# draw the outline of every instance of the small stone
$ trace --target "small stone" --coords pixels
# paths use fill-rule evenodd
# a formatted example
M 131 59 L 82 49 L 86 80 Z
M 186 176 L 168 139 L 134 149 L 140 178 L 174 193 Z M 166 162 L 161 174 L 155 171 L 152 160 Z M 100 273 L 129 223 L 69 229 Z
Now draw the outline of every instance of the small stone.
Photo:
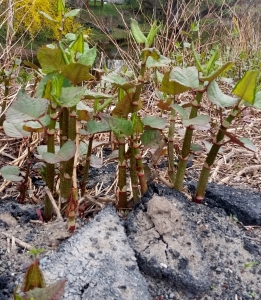
M 174 293 L 170 293 L 169 296 L 170 299 L 173 299 L 174 297 Z
M 136 257 L 132 256 L 131 255 L 131 260 L 134 261 L 136 261 Z
M 163 263 L 160 263 L 160 266 L 164 268 L 167 268 L 167 265 Z

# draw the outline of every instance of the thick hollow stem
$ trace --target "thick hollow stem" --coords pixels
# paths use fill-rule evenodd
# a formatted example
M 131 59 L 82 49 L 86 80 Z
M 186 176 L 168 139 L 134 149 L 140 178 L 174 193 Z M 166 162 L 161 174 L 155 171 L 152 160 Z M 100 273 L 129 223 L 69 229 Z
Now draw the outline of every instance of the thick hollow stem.
M 91 135 L 89 138 L 88 144 L 88 148 L 86 156 L 85 164 L 84 169 L 84 171 L 81 183 L 81 197 L 83 197 L 85 193 L 86 186 L 88 178 L 90 164 L 92 149 L 92 147 L 94 135 Z
M 181 154 L 179 158 L 178 168 L 175 181 L 174 188 L 177 190 L 182 190 L 185 175 L 187 162 L 189 157 L 194 127 L 192 126 L 188 126 L 186 130 L 182 148 Z M 197 92 L 196 97 L 191 110 L 190 114 L 189 119 L 195 118 L 197 115 L 198 110 L 204 91 L 202 91 L 203 87 L 199 87 L 199 89 Z
M 133 146 L 135 155 L 136 163 L 136 170 L 138 175 L 141 191 L 141 195 L 145 194 L 147 190 L 148 189 L 143 166 L 142 157 L 140 151 L 140 145 L 138 141 L 138 136 L 139 135 L 135 134 L 133 136 Z
M 118 207 L 122 209 L 127 208 L 127 196 L 126 177 L 126 168 L 125 149 L 125 138 L 120 138 L 119 141 L 119 156 L 118 169 L 119 167 L 118 174 L 119 172 L 118 181 Z
M 171 109 L 170 118 L 170 126 L 168 136 L 168 172 L 169 178 L 171 183 L 174 184 L 175 178 L 175 174 L 174 155 L 174 141 L 175 123 L 175 110 L 173 109 Z
M 140 194 L 138 184 L 139 186 L 139 181 L 136 169 L 136 165 L 135 150 L 133 146 L 133 142 L 131 140 L 130 151 L 131 151 L 130 158 L 130 173 L 132 188 L 133 199 L 134 203 L 137 203 L 140 199 Z
M 9 94 L 10 77 L 9 77 L 4 80 L 4 98 L 3 100 L 1 109 L 2 113 L 5 111 L 7 103 L 7 98 Z M 0 126 L 3 126 L 3 123 L 5 119 L 5 115 L 3 113 L 0 119 Z
M 230 125 L 233 120 L 235 119 L 239 112 L 239 103 L 237 106 L 233 108 L 230 114 L 223 123 L 220 127 L 220 128 L 217 134 L 214 142 L 210 150 L 206 159 L 203 167 L 201 171 L 200 177 L 197 186 L 196 193 L 194 198 L 194 202 L 199 203 L 204 199 L 205 195 L 206 188 L 211 168 L 213 164 L 224 141 L 224 137 L 225 135 L 224 133 Z

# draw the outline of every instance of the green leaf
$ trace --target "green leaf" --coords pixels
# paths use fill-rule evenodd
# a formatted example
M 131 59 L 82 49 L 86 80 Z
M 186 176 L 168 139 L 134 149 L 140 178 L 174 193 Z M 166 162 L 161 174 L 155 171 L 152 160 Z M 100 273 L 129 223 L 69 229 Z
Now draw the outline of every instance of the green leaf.
M 132 107 L 131 102 L 132 104 L 132 99 L 133 93 L 130 94 L 132 95 L 127 95 L 127 94 L 117 103 L 115 107 L 112 111 L 112 115 L 120 117 L 127 117 L 129 113 L 133 112 L 132 111 Z
M 165 73 L 162 81 L 161 86 L 159 90 L 162 92 L 164 92 L 170 95 L 177 95 L 184 92 L 188 91 L 190 88 L 182 85 L 177 82 L 171 81 L 170 78 L 170 71 Z
M 205 71 L 203 67 L 200 62 L 199 57 L 199 55 L 196 51 L 194 45 L 194 43 L 192 43 L 192 49 L 191 47 L 193 55 L 197 69 L 204 74 L 204 70 Z
M 230 141 L 243 147 L 251 151 L 256 152 L 257 150 L 256 146 L 248 139 L 243 137 L 244 138 L 238 138 L 233 134 L 225 130 L 223 130 L 223 132 L 228 138 L 229 136 Z
M 190 146 L 192 151 L 195 152 L 202 152 L 204 150 L 202 146 L 197 144 L 191 143 L 191 145 Z
M 82 110 L 83 112 L 83 110 L 91 113 L 95 110 L 94 109 L 88 106 L 84 103 L 81 101 L 77 104 L 77 110 Z
M 64 12 L 65 10 L 65 0 L 58 0 L 57 5 L 57 12 Z
M 173 104 L 169 106 L 171 107 L 176 111 L 178 112 L 182 120 L 184 120 L 188 119 L 188 116 L 186 110 L 181 106 L 177 104 Z
M 5 166 L 0 169 L 0 173 L 1 173 L 4 179 L 11 181 L 19 182 L 19 181 L 23 180 L 23 177 L 19 176 L 20 172 L 20 171 L 19 167 L 15 166 Z
M 43 77 L 39 83 L 36 93 L 36 97 L 44 97 L 44 93 L 46 88 L 46 85 L 49 80 L 53 81 L 53 80 L 55 77 L 57 82 L 62 82 L 62 87 L 67 87 L 71 86 L 71 82 L 66 78 L 60 74 L 58 73 L 49 73 Z
M 222 108 L 223 108 L 235 105 L 239 100 L 237 99 L 239 98 L 234 98 L 223 93 L 220 89 L 216 81 L 212 81 L 209 85 L 207 91 L 208 99 L 213 103 Z
M 47 74 L 55 71 L 60 71 L 65 64 L 63 56 L 62 51 L 61 49 L 52 49 L 45 47 L 43 47 L 39 49 L 37 53 L 37 58 L 41 66 L 43 72 Z
M 91 155 L 90 165 L 95 168 L 101 168 L 103 165 L 103 159 L 95 155 Z
M 183 86 L 193 89 L 194 89 L 198 88 L 199 84 L 198 74 L 198 70 L 194 67 L 182 68 L 178 67 L 174 67 L 170 73 L 169 79 L 170 81 L 174 81 L 178 83 Z
M 214 68 L 216 60 L 217 61 L 219 57 L 219 49 L 217 48 L 212 55 L 207 64 L 205 68 L 207 73 L 207 74 Z
M 121 88 L 124 90 L 127 90 L 131 88 L 135 87 L 136 83 L 134 81 L 132 82 L 127 81 L 127 79 L 115 73 L 110 73 L 109 75 L 105 76 L 102 77 L 102 79 L 109 82 L 116 87 Z
M 72 158 L 75 154 L 76 150 L 76 146 L 74 142 L 70 140 L 68 140 L 62 147 L 58 152 L 57 154 L 49 153 L 51 152 L 46 152 L 42 154 L 43 159 L 48 163 L 53 164 L 58 163 L 63 161 L 67 161 Z
M 158 49 L 154 48 L 145 48 L 141 50 L 141 57 L 142 61 L 145 61 L 150 57 L 157 61 L 160 59 L 161 55 Z
M 54 19 L 48 14 L 42 11 L 38 11 L 38 13 L 39 13 L 49 20 L 57 23 L 60 22 Z
M 160 26 L 161 25 L 157 26 L 157 21 L 154 21 L 154 22 L 151 27 L 149 33 L 147 37 L 147 43 L 148 47 L 151 47 L 158 32 L 158 30 L 162 27 Z
M 41 145 L 37 147 L 37 150 L 38 154 L 35 154 L 35 157 L 41 160 L 43 159 L 42 156 L 43 153 L 47 152 L 47 145 Z M 60 149 L 60 146 L 56 145 L 55 146 L 55 153 L 58 153 Z
M 146 44 L 148 43 L 147 39 L 141 30 L 139 26 L 137 21 L 131 18 L 131 22 L 130 26 L 131 28 L 131 32 L 135 40 L 138 44 Z
M 39 262 L 38 259 L 35 259 L 31 265 L 28 268 L 25 275 L 24 276 L 23 282 L 21 290 L 23 291 L 21 292 L 27 292 L 33 289 L 38 288 L 44 288 L 45 286 L 45 282 L 43 274 L 39 266 Z
M 183 125 L 186 126 L 197 125 L 201 126 L 205 125 L 211 121 L 210 117 L 205 115 L 200 115 L 202 116 L 198 116 L 194 118 L 183 120 L 182 121 Z
M 80 63 L 70 63 L 70 64 L 63 66 L 62 69 L 61 74 L 67 78 L 75 85 L 83 81 L 92 80 L 90 79 L 95 79 L 95 77 L 89 73 L 90 67 L 82 64 Z
M 143 118 L 142 121 L 145 126 L 149 126 L 149 127 L 162 130 L 163 129 L 166 127 L 166 123 L 167 123 L 166 119 L 164 118 L 153 116 L 147 116 Z
M 78 62 L 84 65 L 92 67 L 94 63 L 97 56 L 97 50 L 96 46 L 92 48 L 85 51 L 84 50 L 84 54 L 79 57 Z
M 85 87 L 64 87 L 66 88 L 62 88 L 62 91 L 60 99 L 61 106 L 68 107 L 72 107 L 78 104 L 81 100 L 85 92 Z
M 4 131 L 7 136 L 17 138 L 24 138 L 30 136 L 30 133 L 24 130 L 23 127 L 23 123 L 12 123 L 5 121 L 4 120 L 3 127 Z
M 89 122 L 88 120 L 86 127 L 87 125 L 87 130 L 89 134 L 92 134 L 105 132 L 110 131 L 110 128 L 108 124 L 104 122 L 99 122 L 94 120 L 90 120 Z
M 109 120 L 109 124 L 110 128 L 118 138 L 124 137 L 124 136 L 128 137 L 132 135 L 133 131 L 132 122 L 129 120 L 128 120 L 121 118 L 114 117 L 110 117 Z
M 152 68 L 165 67 L 170 64 L 171 60 L 168 58 L 164 56 L 160 55 L 160 56 L 156 61 L 154 58 L 150 56 L 147 58 L 146 65 L 147 68 Z
M 257 92 L 255 96 L 255 100 L 254 101 L 253 106 L 258 109 L 261 109 L 261 91 L 259 92 Z
M 258 71 L 254 71 L 250 70 L 251 71 L 247 71 L 241 80 L 239 80 L 237 84 L 233 90 L 233 93 L 242 99 L 251 104 L 254 102 L 256 94 L 256 87 L 257 81 Z
M 240 142 L 242 142 L 245 148 L 251 151 L 256 152 L 257 150 L 256 146 L 254 145 L 252 141 L 251 141 L 247 138 L 241 137 L 243 138 L 239 138 Z
M 199 78 L 203 81 L 206 81 L 211 82 L 215 79 L 222 73 L 228 70 L 233 66 L 234 62 L 227 62 L 226 64 L 222 66 L 218 69 L 209 75 L 204 77 Z
M 112 98 L 112 95 L 102 93 L 98 92 L 96 92 L 86 89 L 84 94 L 84 98 L 87 99 L 105 99 Z
M 41 98 L 36 99 L 29 96 L 28 96 L 24 90 L 20 90 L 17 95 L 17 98 L 11 105 L 8 109 L 6 113 L 6 121 L 12 123 L 21 123 L 28 120 L 35 120 L 37 119 L 46 113 L 49 103 L 49 101 L 45 99 Z
M 141 136 L 141 138 L 140 138 L 143 145 L 147 148 L 158 148 L 162 139 L 161 132 L 157 129 L 147 129 L 149 130 L 145 130 Z
M 74 9 L 70 11 L 66 13 L 65 13 L 64 17 L 66 18 L 73 17 L 77 16 L 80 12 L 80 9 Z
M 70 49 L 75 51 L 76 52 L 83 53 L 84 51 L 84 41 L 83 34 L 81 31 L 77 36 L 77 37 L 70 47 Z
M 36 288 L 27 292 L 24 297 L 23 299 L 26 300 L 33 300 L 31 299 L 40 300 L 61 300 L 63 296 L 65 287 L 66 279 L 62 279 L 44 288 Z

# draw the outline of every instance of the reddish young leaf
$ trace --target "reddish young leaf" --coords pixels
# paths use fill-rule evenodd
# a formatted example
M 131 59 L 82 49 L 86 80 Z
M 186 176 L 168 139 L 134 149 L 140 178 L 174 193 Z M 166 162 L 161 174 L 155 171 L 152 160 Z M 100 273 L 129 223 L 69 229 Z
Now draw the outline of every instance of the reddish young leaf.
M 43 288 L 46 286 L 43 274 L 41 270 L 40 271 L 39 262 L 37 258 L 29 267 L 27 270 L 25 275 L 24 278 L 21 290 L 23 291 L 21 292 L 26 292 L 35 288 Z

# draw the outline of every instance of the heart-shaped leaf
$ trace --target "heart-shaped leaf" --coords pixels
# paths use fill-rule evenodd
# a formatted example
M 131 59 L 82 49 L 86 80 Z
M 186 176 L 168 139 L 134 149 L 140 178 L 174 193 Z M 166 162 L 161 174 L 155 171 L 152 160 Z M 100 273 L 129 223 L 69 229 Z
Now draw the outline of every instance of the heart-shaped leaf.
M 133 132 L 133 128 L 132 123 L 130 120 L 128 120 L 121 118 L 114 117 L 110 117 L 108 121 L 109 121 L 109 124 L 110 128 L 118 138 L 126 136 L 127 137 L 131 136 Z
M 200 115 L 202 116 L 198 116 L 194 118 L 183 120 L 182 121 L 183 125 L 185 126 L 202 125 L 200 126 L 205 125 L 211 121 L 210 117 L 205 115 Z
M 75 85 L 81 82 L 89 80 L 95 79 L 95 77 L 89 73 L 90 67 L 80 63 L 70 63 L 70 64 L 63 66 L 62 69 L 61 74 L 67 78 Z
M 160 55 L 160 56 L 156 61 L 154 58 L 150 56 L 147 58 L 146 65 L 147 68 L 154 68 L 161 67 L 165 67 L 170 64 L 171 60 L 168 58 L 164 56 Z
M 184 120 L 188 119 L 188 116 L 186 111 L 182 106 L 175 104 L 171 104 L 173 105 L 170 105 L 174 110 L 178 112 L 182 120 Z
M 149 126 L 149 127 L 162 130 L 163 129 L 166 127 L 166 123 L 167 123 L 166 119 L 164 118 L 153 116 L 147 116 L 143 118 L 142 121 L 145 126 Z
M 34 155 L 37 157 L 37 158 L 42 160 L 43 159 L 42 156 L 43 153 L 47 152 L 47 145 L 41 145 L 37 147 L 37 152 L 39 153 Z M 60 146 L 55 145 L 55 153 L 58 153 L 60 149 Z
M 62 88 L 62 91 L 60 99 L 61 106 L 68 107 L 72 107 L 78 104 L 81 100 L 85 92 L 85 87 L 64 87 L 66 88 Z
M 145 130 L 141 136 L 141 141 L 143 145 L 147 148 L 158 148 L 162 139 L 161 132 L 157 129 L 147 129 L 149 130 Z
M 159 60 L 161 56 L 159 50 L 155 48 L 145 48 L 143 49 L 142 49 L 141 53 L 141 57 L 142 61 L 146 61 L 150 56 L 153 60 L 157 61 Z
M 22 124 L 20 123 L 17 124 L 4 121 L 3 126 L 4 131 L 7 136 L 17 138 L 22 138 L 30 136 L 30 133 L 24 130 L 23 127 L 23 122 Z
M 99 122 L 94 120 L 90 120 L 89 122 L 88 120 L 86 127 L 87 125 L 87 130 L 89 134 L 101 133 L 102 132 L 110 131 L 110 128 L 108 124 L 104 122 Z
M 7 111 L 6 114 L 6 121 L 10 122 L 11 123 L 21 123 L 25 121 L 31 120 L 35 120 L 44 115 L 47 110 L 49 103 L 49 101 L 45 99 L 41 98 L 35 99 L 28 96 L 24 90 L 20 90 L 18 93 L 17 98 L 11 105 Z
M 84 98 L 87 99 L 108 99 L 112 97 L 112 95 L 102 93 L 91 91 L 87 89 L 86 89 L 84 94 Z
M 222 92 L 219 87 L 216 81 L 212 81 L 209 85 L 207 90 L 207 94 L 210 101 L 220 107 L 223 108 L 235 105 L 238 101 L 238 98 L 235 98 L 227 95 Z
M 23 177 L 19 176 L 20 172 L 20 171 L 19 167 L 15 166 L 5 166 L 0 169 L 0 173 L 1 173 L 4 179 L 11 181 L 19 182 L 19 181 L 23 180 Z
M 49 153 L 51 152 L 46 152 L 42 154 L 43 159 L 48 163 L 53 164 L 58 163 L 63 161 L 67 161 L 72 158 L 75 154 L 76 150 L 76 146 L 74 142 L 70 140 L 68 140 L 62 147 L 58 152 L 57 154 Z
M 242 99 L 243 99 L 251 104 L 254 102 L 256 94 L 256 87 L 257 81 L 258 71 L 254 71 L 250 70 L 251 71 L 247 71 L 241 80 L 240 79 L 233 90 L 233 93 Z
M 52 49 L 47 47 L 43 47 L 39 49 L 37 53 L 37 58 L 41 66 L 43 72 L 47 74 L 55 71 L 60 71 L 61 69 L 65 64 L 63 56 L 61 49 Z
M 85 53 L 79 57 L 78 62 L 84 65 L 92 67 L 94 63 L 97 56 L 97 50 L 96 46 L 94 47 L 89 49 L 83 52 Z
M 105 76 L 102 77 L 102 79 L 109 82 L 116 87 L 121 88 L 124 90 L 127 90 L 134 87 L 137 84 L 133 81 L 134 82 L 127 81 L 127 79 L 115 73 L 110 73 L 109 75 Z
M 161 86 L 159 90 L 166 93 L 170 95 L 177 95 L 184 92 L 188 91 L 190 88 L 181 84 L 170 79 L 170 73 L 171 73 L 170 71 L 165 73 L 163 78 L 162 81 Z
M 191 67 L 185 68 L 175 67 L 171 70 L 169 78 L 170 81 L 174 81 L 178 83 L 183 86 L 193 89 L 194 89 L 198 88 L 199 84 L 198 73 L 198 71 L 196 67 Z
M 38 120 L 41 122 L 35 121 L 29 121 L 24 123 L 23 129 L 29 132 L 42 132 L 44 128 L 43 129 L 43 125 L 45 127 L 49 125 L 50 121 L 50 117 L 49 115 L 45 115 Z

